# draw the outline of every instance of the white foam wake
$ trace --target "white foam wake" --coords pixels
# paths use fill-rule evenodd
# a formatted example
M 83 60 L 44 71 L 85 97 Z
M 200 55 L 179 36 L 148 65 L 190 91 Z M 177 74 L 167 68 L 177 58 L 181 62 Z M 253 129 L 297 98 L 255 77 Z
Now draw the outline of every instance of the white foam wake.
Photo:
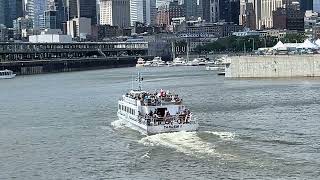
M 205 131 L 205 133 L 207 133 L 212 134 L 217 136 L 223 140 L 233 140 L 235 137 L 235 133 L 229 132 L 221 132 L 209 131 Z
M 116 129 L 123 129 L 127 127 L 127 122 L 122 120 L 116 120 L 112 122 L 111 121 L 111 126 L 115 127 L 113 128 Z
M 199 137 L 198 137 L 196 132 L 177 132 L 173 133 L 166 133 L 149 136 L 143 138 L 138 142 L 143 144 L 146 146 L 162 146 L 170 148 L 188 155 L 203 156 L 212 156 L 216 157 L 227 156 L 231 156 L 229 155 L 221 154 L 217 152 L 216 151 L 214 145 L 204 141 Z

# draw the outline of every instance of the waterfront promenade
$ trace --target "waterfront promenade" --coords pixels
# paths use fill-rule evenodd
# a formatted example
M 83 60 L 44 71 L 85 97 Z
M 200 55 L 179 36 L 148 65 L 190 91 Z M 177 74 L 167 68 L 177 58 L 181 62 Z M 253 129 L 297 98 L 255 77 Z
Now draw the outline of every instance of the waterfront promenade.
M 77 42 L 75 43 L 0 43 L 0 69 L 9 69 L 20 75 L 38 74 L 42 73 L 59 72 L 66 72 L 78 70 L 95 69 L 118 67 L 122 67 L 135 66 L 137 58 L 141 57 L 145 59 L 151 59 L 152 57 L 148 55 L 148 42 Z

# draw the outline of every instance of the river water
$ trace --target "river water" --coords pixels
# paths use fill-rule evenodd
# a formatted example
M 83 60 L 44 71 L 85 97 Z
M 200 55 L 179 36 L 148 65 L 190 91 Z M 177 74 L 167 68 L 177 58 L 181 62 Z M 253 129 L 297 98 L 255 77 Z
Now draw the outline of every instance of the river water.
M 21 76 L 11 80 L 0 80 L 0 179 L 247 179 L 320 179 L 320 79 L 227 79 L 217 75 L 212 71 L 206 71 L 201 67 L 178 67 L 176 68 L 150 68 L 141 70 L 144 77 L 143 87 L 148 90 L 167 89 L 179 93 L 187 107 L 191 109 L 200 124 L 200 132 L 183 132 L 145 136 L 125 126 L 124 122 L 117 120 L 117 101 L 120 96 L 130 90 L 132 83 L 132 76 L 136 74 L 136 68 L 127 68 L 26 76 Z

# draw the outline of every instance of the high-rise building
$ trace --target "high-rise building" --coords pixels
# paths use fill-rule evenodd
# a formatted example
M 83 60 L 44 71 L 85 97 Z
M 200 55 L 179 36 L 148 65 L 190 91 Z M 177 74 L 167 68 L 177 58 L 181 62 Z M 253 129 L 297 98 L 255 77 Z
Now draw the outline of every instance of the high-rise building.
M 27 15 L 33 20 L 33 28 L 36 29 L 44 29 L 45 27 L 44 17 L 44 13 L 46 9 L 46 1 L 44 0 L 28 0 L 27 3 L 26 10 Z
M 219 0 L 204 0 L 202 1 L 203 13 L 203 19 L 207 22 L 215 22 L 219 21 Z
M 88 18 L 82 17 L 80 18 L 75 18 L 67 22 L 67 27 L 68 29 L 67 34 L 69 35 L 73 38 L 78 37 L 82 39 L 85 39 L 92 34 L 91 22 L 91 18 Z
M 320 0 L 313 0 L 313 10 L 316 12 L 320 13 Z
M 156 16 L 157 12 L 156 5 L 156 0 L 147 0 L 146 3 L 147 10 L 146 15 L 146 20 L 147 24 L 154 25 L 156 22 Z
M 233 22 L 236 24 L 240 23 L 239 22 L 240 8 L 240 0 L 220 0 L 219 5 L 219 16 L 220 20 L 222 20 L 228 22 Z
M 156 8 L 158 8 L 158 9 L 162 6 L 166 6 L 167 5 L 174 0 L 156 0 Z
M 3 24 L 4 26 L 5 22 L 5 10 L 4 12 L 5 6 L 4 7 L 5 3 L 5 0 L 0 0 L 0 25 Z
M 52 10 L 49 10 L 45 11 L 45 28 L 48 29 L 60 29 L 60 25 L 61 21 L 60 23 L 57 16 L 58 12 L 59 11 Z
M 197 0 L 184 0 L 185 11 L 185 15 L 187 19 L 197 18 L 198 14 L 197 11 L 198 7 L 197 4 Z
M 7 27 L 13 27 L 13 20 L 19 17 L 22 17 L 23 15 L 23 7 L 22 0 L 0 0 L 0 24 L 4 24 Z
M 69 13 L 68 14 L 69 18 L 68 19 L 70 20 L 77 17 L 83 17 L 90 18 L 92 24 L 96 24 L 97 22 L 96 0 L 66 0 L 66 5 L 68 8 Z
M 25 38 L 32 34 L 33 22 L 33 21 L 30 17 L 26 16 L 27 17 L 18 17 L 17 19 L 13 20 L 14 38 L 16 39 L 20 39 Z
M 304 12 L 293 5 L 289 5 L 284 8 L 279 8 L 275 11 L 273 13 L 273 28 L 278 29 L 286 29 L 291 30 L 304 31 Z
M 273 10 L 274 12 L 277 8 L 282 7 L 283 3 L 283 1 L 281 0 L 255 0 L 254 3 L 255 7 L 256 19 L 256 26 L 258 29 L 271 28 L 273 27 Z
M 130 0 L 130 19 L 132 27 L 136 22 L 144 23 L 148 25 L 156 23 L 155 22 L 156 4 L 156 0 Z
M 45 24 L 46 28 L 48 28 L 48 24 L 47 24 L 49 19 L 51 19 L 47 17 L 50 17 L 50 15 L 52 20 L 54 15 L 55 19 L 55 23 L 56 29 L 63 29 L 63 24 L 67 22 L 68 21 L 67 10 L 66 2 L 63 0 L 48 0 L 46 6 L 46 10 L 48 11 L 52 11 L 49 13 L 50 12 L 45 13 Z M 54 11 L 56 12 L 53 12 Z
M 100 24 L 105 25 L 109 25 L 122 27 L 129 27 L 130 25 L 130 0 L 100 0 Z
M 300 9 L 304 12 L 307 10 L 313 10 L 313 0 L 301 0 L 300 3 Z
M 258 29 L 271 28 L 273 27 L 273 11 L 274 11 L 278 8 L 283 6 L 283 2 L 284 3 L 287 1 L 279 0 L 241 0 L 240 3 L 240 16 L 239 23 L 242 24 L 244 23 L 240 21 L 244 20 L 242 18 L 245 12 L 245 7 L 247 3 L 252 3 L 255 13 L 256 28 Z
M 171 25 L 172 19 L 173 18 L 185 17 L 185 10 L 183 6 L 184 5 L 180 5 L 177 0 L 174 1 L 169 3 L 168 9 L 169 15 L 169 21 Z
M 254 8 L 253 3 L 249 3 L 244 1 L 242 1 L 240 5 L 240 12 L 239 21 L 239 25 L 243 25 L 246 28 L 254 30 L 256 29 L 256 17 Z

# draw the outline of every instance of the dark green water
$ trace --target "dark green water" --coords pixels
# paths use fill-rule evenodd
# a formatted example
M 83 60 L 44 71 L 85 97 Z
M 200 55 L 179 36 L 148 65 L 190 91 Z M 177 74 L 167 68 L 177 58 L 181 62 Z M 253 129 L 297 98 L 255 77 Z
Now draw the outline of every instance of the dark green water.
M 27 76 L 20 77 L 10 80 L 0 80 L 0 179 L 171 179 L 320 179 L 320 79 L 269 79 L 233 80 L 222 77 L 198 67 L 180 67 L 178 68 L 151 68 L 142 70 L 145 80 L 143 85 L 145 89 L 151 90 L 163 88 L 179 93 L 200 123 L 200 131 L 196 133 L 183 132 L 150 136 L 146 137 L 124 126 L 122 122 L 116 119 L 117 101 L 120 96 L 130 90 L 132 75 L 136 74 L 136 68 L 113 69 L 93 71 Z

